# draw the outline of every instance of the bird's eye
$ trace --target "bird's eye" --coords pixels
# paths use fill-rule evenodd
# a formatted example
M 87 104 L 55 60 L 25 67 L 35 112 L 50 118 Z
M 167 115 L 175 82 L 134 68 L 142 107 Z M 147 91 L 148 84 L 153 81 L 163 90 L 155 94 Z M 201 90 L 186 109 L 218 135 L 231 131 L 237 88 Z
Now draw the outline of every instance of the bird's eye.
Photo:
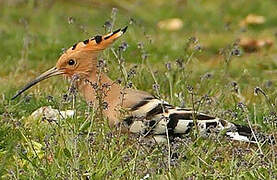
M 68 62 L 68 64 L 72 66 L 73 65 L 75 64 L 75 61 L 72 59 L 71 58 Z

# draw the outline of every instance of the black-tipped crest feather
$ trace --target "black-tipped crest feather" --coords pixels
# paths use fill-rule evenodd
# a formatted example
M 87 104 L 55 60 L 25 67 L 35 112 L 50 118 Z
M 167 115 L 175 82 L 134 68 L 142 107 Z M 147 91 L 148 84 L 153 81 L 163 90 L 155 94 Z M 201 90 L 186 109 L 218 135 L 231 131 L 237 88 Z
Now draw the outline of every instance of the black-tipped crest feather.
M 126 27 L 121 30 L 124 34 L 127 30 L 128 28 L 128 27 L 127 25 Z

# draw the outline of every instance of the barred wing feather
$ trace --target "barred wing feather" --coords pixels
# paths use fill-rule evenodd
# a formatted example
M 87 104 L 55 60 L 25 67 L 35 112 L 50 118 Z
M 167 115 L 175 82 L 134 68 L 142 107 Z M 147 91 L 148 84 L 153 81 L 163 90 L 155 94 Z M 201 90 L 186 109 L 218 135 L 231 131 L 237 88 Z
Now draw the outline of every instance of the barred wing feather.
M 195 112 L 191 109 L 175 107 L 171 105 L 165 101 L 161 100 L 155 98 L 147 97 L 130 108 L 131 111 L 131 115 L 124 119 L 125 124 L 129 127 L 129 131 L 133 133 L 139 133 L 145 136 L 154 135 L 159 138 L 166 135 L 168 130 L 169 136 L 179 134 L 188 134 L 194 125 L 195 122 L 197 122 L 197 126 L 201 135 L 205 135 L 211 132 L 217 132 L 226 131 L 226 135 L 233 140 L 243 141 L 255 143 L 256 141 L 250 128 L 246 126 L 237 125 L 229 122 L 225 120 L 207 115 L 199 112 Z

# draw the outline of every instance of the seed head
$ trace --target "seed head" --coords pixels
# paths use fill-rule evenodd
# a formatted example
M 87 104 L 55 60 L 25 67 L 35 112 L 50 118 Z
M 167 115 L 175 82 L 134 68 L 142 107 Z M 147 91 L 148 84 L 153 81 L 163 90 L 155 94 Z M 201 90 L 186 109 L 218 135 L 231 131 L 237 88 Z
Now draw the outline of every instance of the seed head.
M 195 50 L 199 52 L 203 51 L 202 50 L 202 48 L 200 44 L 196 44 L 194 47 Z
M 73 17 L 68 17 L 68 22 L 69 24 L 73 24 L 75 22 L 75 18 Z
M 231 55 L 236 56 L 241 56 L 241 52 L 238 48 L 234 48 L 233 50 L 232 48 Z
M 158 91 L 160 88 L 161 87 L 157 84 L 153 84 L 152 86 L 155 91 Z
M 128 88 L 132 88 L 133 84 L 132 82 L 128 82 L 127 86 Z
M 128 78 L 129 79 L 135 76 L 136 72 L 136 70 L 137 66 L 135 66 L 137 65 L 133 66 L 127 74 Z
M 146 60 L 148 58 L 148 54 L 147 53 L 143 53 L 141 56 L 142 60 Z
M 122 79 L 117 79 L 117 83 L 120 84 L 122 83 Z
M 256 96 L 260 93 L 264 95 L 265 97 L 266 95 L 266 93 L 259 87 L 255 87 L 254 92 L 255 97 Z
M 188 39 L 189 43 L 197 43 L 198 41 L 196 37 L 191 37 Z
M 105 21 L 104 25 L 103 25 L 106 31 L 110 32 L 112 27 L 112 23 L 108 20 L 109 21 Z
M 182 69 L 183 68 L 183 64 L 184 60 L 179 58 L 177 60 L 176 58 L 176 63 L 178 67 Z
M 138 42 L 137 47 L 139 49 L 143 49 L 144 47 L 144 46 L 143 42 Z
M 108 103 L 106 102 L 107 101 L 103 102 L 102 106 L 103 104 L 103 109 L 106 110 L 108 109 Z
M 104 69 L 106 66 L 106 61 L 105 60 L 101 58 L 102 59 L 99 59 L 97 64 L 97 68 Z
M 170 62 L 167 62 L 165 65 L 168 71 L 170 71 L 172 67 Z
M 128 46 L 129 45 L 125 42 L 123 42 L 119 47 L 119 51 L 122 52 L 122 51 L 126 51 L 126 50 Z
M 190 84 L 189 86 L 188 84 L 187 89 L 189 93 L 193 93 L 193 88 Z

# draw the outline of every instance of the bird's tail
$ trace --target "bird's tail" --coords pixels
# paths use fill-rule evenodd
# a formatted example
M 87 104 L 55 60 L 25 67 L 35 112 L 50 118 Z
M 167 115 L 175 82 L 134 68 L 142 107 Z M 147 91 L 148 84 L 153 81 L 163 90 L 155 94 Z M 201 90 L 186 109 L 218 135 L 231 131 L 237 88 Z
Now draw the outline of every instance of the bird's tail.
M 233 124 L 235 126 L 235 130 L 233 131 L 228 131 L 226 132 L 226 136 L 230 137 L 233 140 L 243 141 L 253 143 L 258 143 L 258 142 L 262 143 L 266 143 L 275 144 L 275 141 L 273 136 L 271 135 L 266 135 L 260 132 L 257 132 L 251 129 L 250 127 L 241 125 Z

